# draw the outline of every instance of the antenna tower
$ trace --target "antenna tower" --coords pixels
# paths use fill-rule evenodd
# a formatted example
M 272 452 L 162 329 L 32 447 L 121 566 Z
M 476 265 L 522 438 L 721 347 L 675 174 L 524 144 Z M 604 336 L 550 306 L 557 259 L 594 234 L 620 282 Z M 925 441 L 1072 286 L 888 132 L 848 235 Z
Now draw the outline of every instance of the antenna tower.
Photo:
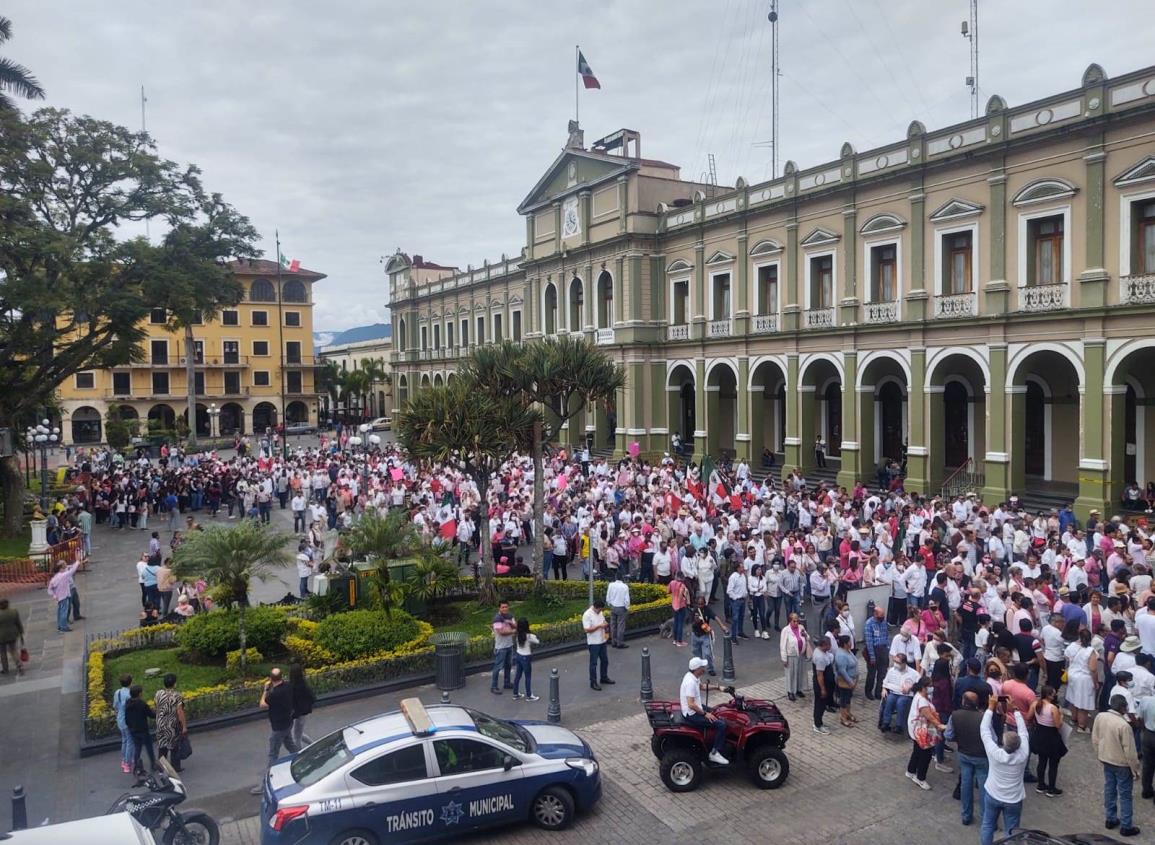
M 970 89 L 971 99 L 971 119 L 979 117 L 979 61 L 978 0 L 970 0 L 970 16 L 969 21 L 964 20 L 961 24 L 961 34 L 970 41 L 970 75 L 966 77 L 966 86 Z
M 772 178 L 776 179 L 778 175 L 779 142 L 779 81 L 780 73 L 779 69 L 778 14 L 778 0 L 771 0 L 771 7 L 768 17 L 772 30 L 771 52 L 772 64 L 772 86 L 771 90 L 772 104 L 771 148 L 772 154 Z

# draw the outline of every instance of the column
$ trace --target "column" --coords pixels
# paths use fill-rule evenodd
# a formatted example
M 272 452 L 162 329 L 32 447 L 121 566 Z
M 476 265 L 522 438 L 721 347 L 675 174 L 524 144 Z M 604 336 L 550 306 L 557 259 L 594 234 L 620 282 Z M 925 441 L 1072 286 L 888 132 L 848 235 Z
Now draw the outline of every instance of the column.
M 1007 221 L 1006 198 L 1006 174 L 1001 170 L 988 178 L 990 193 L 989 224 L 988 234 L 990 255 L 990 278 L 985 289 L 985 311 L 990 314 L 1004 314 L 1009 311 L 1010 287 L 1006 279 L 1006 229 Z
M 928 488 L 936 485 L 941 487 L 941 482 L 946 480 L 944 465 L 945 431 L 946 427 L 944 397 L 945 387 L 940 385 L 926 385 L 924 389 L 925 412 L 927 421 L 927 470 Z
M 911 348 L 911 383 L 908 387 L 906 408 L 908 415 L 907 472 L 906 489 L 929 494 L 930 476 L 927 443 L 926 420 L 926 407 L 927 399 L 925 378 L 926 370 L 926 348 Z
M 623 175 L 617 178 L 619 225 L 619 233 L 624 233 L 627 231 L 628 213 L 628 177 Z
M 642 307 L 643 274 L 643 256 L 639 254 L 632 254 L 627 257 L 625 265 L 629 292 L 629 302 L 628 321 L 632 324 L 637 324 L 643 320 Z
M 554 222 L 554 239 L 553 250 L 554 254 L 560 254 L 562 251 L 562 240 L 561 236 L 562 228 L 562 219 L 561 204 L 555 201 L 552 206 Z
M 907 307 L 903 316 L 905 320 L 922 322 L 926 317 L 928 296 L 925 279 L 925 252 L 926 226 L 925 195 L 921 189 L 909 197 L 910 203 L 910 240 L 911 248 L 909 273 L 910 289 L 906 297 Z M 919 396 L 914 401 L 922 401 Z
M 662 452 L 669 450 L 670 438 L 670 425 L 669 410 L 670 398 L 666 389 L 666 368 L 664 360 L 650 362 L 649 367 L 650 373 L 649 386 L 650 406 L 650 419 L 645 423 L 649 428 L 649 450 L 660 456 Z M 692 437 L 692 433 L 686 433 L 686 437 Z
M 1107 155 L 1103 148 L 1103 133 L 1098 133 L 1098 137 L 1093 140 L 1094 147 L 1084 158 L 1086 172 L 1085 179 L 1085 268 L 1078 278 L 1079 299 L 1071 304 L 1085 307 L 1105 307 L 1107 303 L 1107 289 L 1110 278 L 1105 266 L 1105 166 Z
M 745 221 L 742 221 L 737 240 L 738 244 L 736 282 L 737 288 L 735 301 L 736 306 L 732 315 L 733 334 L 738 337 L 743 337 L 748 333 L 750 309 L 749 300 L 750 285 L 749 276 L 748 245 L 748 237 L 745 227 Z
M 525 336 L 528 337 L 543 333 L 543 329 L 541 325 L 541 317 L 542 301 L 540 293 L 540 281 L 537 277 L 528 279 L 524 295 L 525 303 L 523 311 L 526 317 Z M 457 323 L 455 310 L 454 323 Z M 454 332 L 456 337 L 457 330 L 456 326 Z
M 839 305 L 838 325 L 853 325 L 858 323 L 860 300 L 858 296 L 857 271 L 857 213 L 855 208 L 843 211 L 844 223 L 842 260 L 843 284 L 843 297 Z M 844 388 L 844 398 L 847 391 Z M 846 418 L 844 414 L 844 426 Z
M 591 339 L 595 331 L 595 309 L 597 293 L 596 286 L 595 270 L 593 264 L 587 264 L 584 269 L 583 290 L 583 303 L 584 317 L 582 323 L 583 330 Z
M 698 340 L 705 338 L 705 294 L 706 282 L 705 277 L 704 254 L 705 247 L 703 242 L 699 241 L 694 245 L 694 270 L 693 313 L 690 320 L 691 324 L 691 337 Z
M 649 273 L 650 305 L 648 313 L 644 313 L 640 310 L 641 306 L 641 298 L 639 293 L 639 308 L 636 319 L 655 321 L 665 321 L 667 317 L 666 297 L 667 289 L 667 282 L 665 276 L 664 256 L 660 255 L 650 256 L 649 263 Z M 640 275 L 638 282 L 640 289 L 642 282 Z
M 801 463 L 800 417 L 799 368 L 799 357 L 797 353 L 787 353 L 787 367 L 785 391 L 786 403 L 786 431 L 784 439 L 784 455 L 781 477 L 785 478 L 791 468 Z
M 785 274 L 785 301 L 782 307 L 782 331 L 798 331 L 801 323 L 799 300 L 799 242 L 798 231 L 799 225 L 796 218 L 796 211 L 792 211 L 786 226 L 787 234 Z M 788 387 L 788 393 L 794 388 Z
M 737 397 L 737 429 L 735 437 L 735 448 L 738 458 L 748 461 L 752 458 L 751 451 L 750 400 L 748 388 L 749 374 L 749 357 L 742 356 L 738 358 Z
M 623 257 L 618 256 L 614 261 L 613 280 L 613 306 L 612 325 L 614 326 L 625 321 L 625 295 L 626 291 L 625 272 L 625 263 Z
M 1009 445 L 1007 419 L 1008 398 L 1006 381 L 1007 349 L 1006 344 L 991 344 L 990 349 L 991 384 L 987 386 L 986 419 L 986 452 L 984 458 L 985 485 L 982 494 L 983 499 L 991 506 L 1008 498 L 1010 489 Z
M 1079 387 L 1080 423 L 1080 459 L 1078 467 L 1079 492 L 1075 504 L 1077 515 L 1084 520 L 1091 509 L 1097 509 L 1106 514 L 1113 503 L 1109 463 L 1104 446 L 1104 416 L 1106 403 L 1104 379 L 1106 361 L 1105 338 L 1084 339 L 1084 364 L 1086 375 L 1086 384 Z
M 696 429 L 693 433 L 695 455 L 699 457 L 707 453 L 707 445 L 706 441 L 708 420 L 707 405 L 705 385 L 705 358 L 698 358 L 695 362 L 695 423 Z
M 1132 479 L 1125 478 L 1126 452 L 1126 410 L 1126 385 L 1106 385 L 1104 389 L 1103 414 L 1103 430 L 1107 434 L 1108 454 L 1107 478 L 1108 480 L 1107 495 L 1109 501 L 1119 501 L 1125 484 Z M 1146 411 L 1143 399 L 1138 399 L 1136 411 L 1141 420 Z M 1144 477 L 1143 467 L 1137 467 L 1137 474 L 1140 479 Z
M 583 246 L 587 246 L 590 242 L 590 222 L 592 217 L 591 200 L 591 191 L 585 190 L 578 193 L 579 215 L 579 219 L 581 228 L 580 243 Z
M 858 409 L 868 407 L 873 415 L 873 395 L 865 396 L 858 395 L 855 386 L 857 382 L 857 352 L 850 351 L 843 354 L 844 372 L 841 396 L 842 400 L 842 432 L 840 468 L 837 478 L 838 485 L 852 488 L 863 472 L 862 451 L 865 439 L 864 426 L 860 425 Z

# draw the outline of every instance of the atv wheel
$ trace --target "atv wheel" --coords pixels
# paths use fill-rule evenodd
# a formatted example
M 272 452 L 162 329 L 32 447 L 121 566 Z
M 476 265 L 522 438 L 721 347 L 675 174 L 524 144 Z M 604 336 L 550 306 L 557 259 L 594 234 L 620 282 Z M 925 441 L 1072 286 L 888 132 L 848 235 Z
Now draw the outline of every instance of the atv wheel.
M 692 751 L 682 748 L 669 749 L 662 757 L 660 764 L 660 772 L 662 780 L 669 790 L 676 793 L 693 791 L 700 785 L 703 767 L 700 757 Z
M 785 753 L 780 749 L 769 747 L 763 747 L 752 752 L 747 759 L 747 765 L 751 778 L 756 786 L 763 789 L 775 789 L 781 786 L 787 779 L 789 772 L 789 764 Z

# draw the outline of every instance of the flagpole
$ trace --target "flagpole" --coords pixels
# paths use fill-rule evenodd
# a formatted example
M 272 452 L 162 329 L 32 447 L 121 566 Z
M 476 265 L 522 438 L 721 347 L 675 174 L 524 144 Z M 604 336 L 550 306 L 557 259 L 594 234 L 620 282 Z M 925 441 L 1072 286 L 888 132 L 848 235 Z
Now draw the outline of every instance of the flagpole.
M 278 422 L 281 426 L 282 458 L 287 458 L 287 441 L 285 424 L 286 416 L 286 360 L 283 330 L 283 288 L 281 254 L 279 239 L 279 230 L 275 230 L 277 279 L 278 327 L 278 333 L 280 349 L 279 357 L 280 367 L 280 410 Z M 270 443 L 270 458 L 273 451 Z M 275 436 L 277 426 L 273 425 Z
M 580 62 L 580 45 L 575 45 L 575 62 L 574 66 L 575 82 L 575 123 L 580 124 L 580 108 L 579 104 L 580 88 L 580 74 L 578 70 Z

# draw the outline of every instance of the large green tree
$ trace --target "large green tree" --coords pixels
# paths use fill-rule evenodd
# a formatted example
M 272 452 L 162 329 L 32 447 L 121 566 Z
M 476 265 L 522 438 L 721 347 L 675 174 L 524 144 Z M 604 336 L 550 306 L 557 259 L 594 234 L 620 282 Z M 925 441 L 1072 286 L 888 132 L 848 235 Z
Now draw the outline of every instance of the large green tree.
M 23 66 L 0 55 L 0 111 L 16 111 L 16 106 L 10 96 L 9 92 L 26 99 L 44 99 L 45 92 L 31 72 Z M 0 15 L 0 47 L 11 39 L 13 30 L 11 20 Z
M 534 534 L 533 569 L 535 579 L 540 587 L 544 574 L 542 570 L 544 530 L 544 451 L 548 444 L 556 442 L 564 425 L 587 407 L 612 401 L 625 384 L 625 372 L 620 365 L 615 364 L 607 352 L 584 338 L 562 335 L 523 344 L 507 343 L 478 347 L 466 363 L 465 372 L 485 394 L 513 399 L 535 407 L 540 412 L 531 445 L 534 465 Z
M 532 440 L 535 426 L 541 424 L 537 412 L 519 399 L 485 394 L 471 378 L 463 376 L 454 379 L 449 385 L 418 390 L 393 425 L 398 438 L 415 460 L 437 463 L 444 463 L 459 467 L 475 482 L 481 497 L 479 512 L 481 544 L 481 574 L 480 599 L 488 604 L 496 602 L 489 531 L 488 496 L 490 481 L 514 452 L 526 449 Z

